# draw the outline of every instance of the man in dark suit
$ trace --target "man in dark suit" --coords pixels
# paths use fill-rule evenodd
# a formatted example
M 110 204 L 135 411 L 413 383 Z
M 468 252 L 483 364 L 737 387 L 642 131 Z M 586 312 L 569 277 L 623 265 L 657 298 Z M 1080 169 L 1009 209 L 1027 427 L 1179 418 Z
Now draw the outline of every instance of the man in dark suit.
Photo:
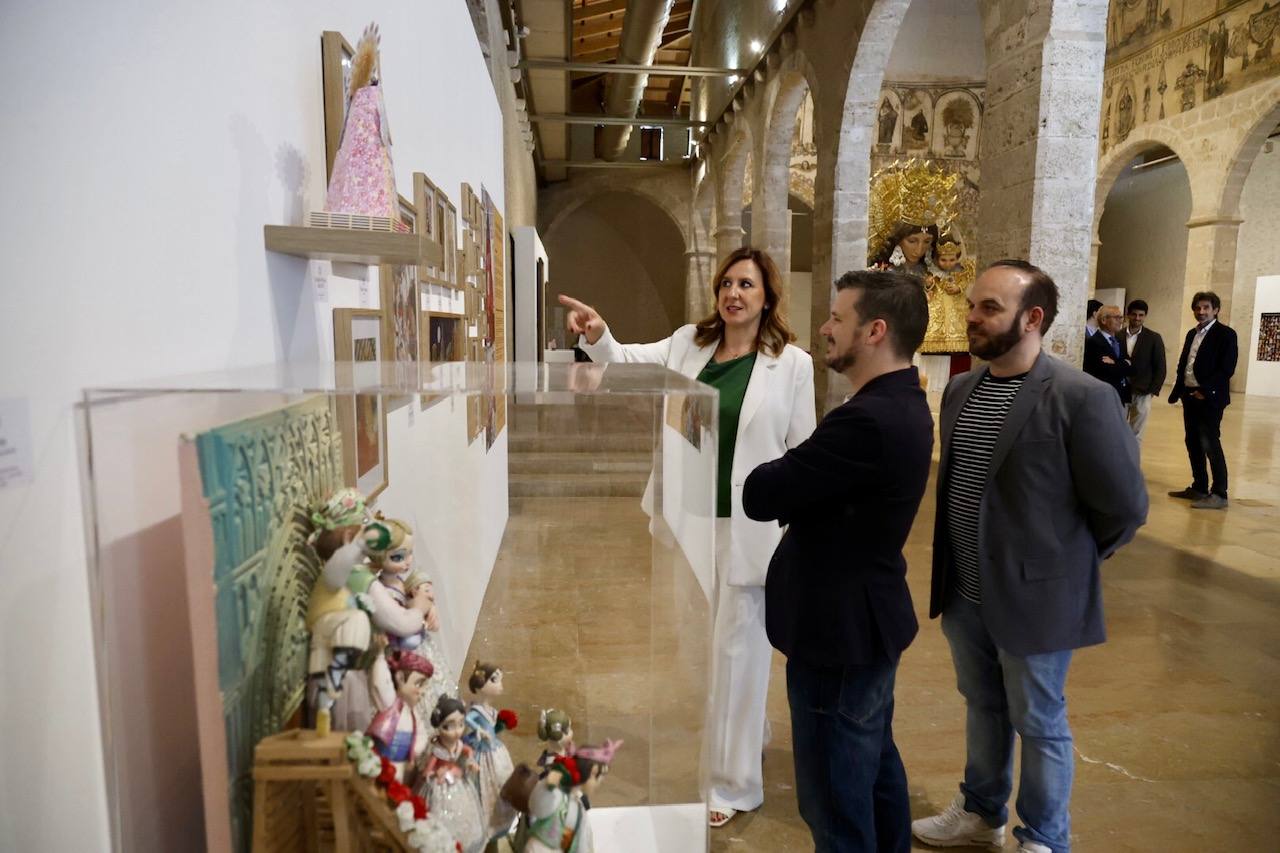
M 1130 302 L 1126 311 L 1128 322 L 1126 329 L 1121 332 L 1118 339 L 1133 369 L 1129 377 L 1131 397 L 1127 405 L 1128 421 L 1140 446 L 1152 398 L 1161 392 L 1166 373 L 1166 355 L 1162 337 L 1156 332 L 1145 327 L 1145 318 L 1148 312 L 1148 304 L 1143 300 L 1137 299 Z
M 1191 307 L 1198 323 L 1185 337 L 1169 402 L 1182 402 L 1185 440 L 1193 476 L 1193 484 L 1182 490 L 1170 492 L 1170 496 L 1193 500 L 1192 507 L 1198 509 L 1225 509 L 1228 504 L 1228 471 L 1221 443 L 1220 428 L 1224 410 L 1230 403 L 1229 381 L 1234 373 L 1238 356 L 1236 331 L 1217 321 L 1221 303 L 1215 292 L 1196 292 Z
M 775 461 L 759 466 L 746 478 L 742 501 L 747 517 L 789 525 L 770 562 L 766 583 L 766 627 L 771 644 L 786 656 L 798 807 L 812 834 L 816 851 L 907 853 L 910 849 L 910 813 L 905 770 L 892 736 L 894 682 L 900 656 L 917 632 L 902 550 L 927 485 L 934 426 L 912 357 L 922 341 L 928 321 L 928 302 L 918 280 L 897 272 L 857 271 L 840 277 L 830 317 L 820 331 L 827 343 L 826 363 L 849 379 L 854 394 L 824 418 L 810 438 Z
M 1097 312 L 1099 331 L 1085 340 L 1084 371 L 1115 388 L 1122 403 L 1128 405 L 1131 395 L 1129 377 L 1132 372 L 1132 366 L 1118 338 L 1124 321 L 1119 306 L 1105 305 Z
M 1148 503 L 1135 440 L 1114 390 L 1041 350 L 1042 336 L 1057 315 L 1057 288 L 1048 274 L 1023 260 L 997 261 L 979 276 L 971 289 L 968 334 L 971 353 L 987 361 L 986 366 L 955 377 L 944 390 L 930 616 L 941 616 L 967 712 L 967 759 L 959 794 L 941 815 L 914 821 L 913 834 L 932 846 L 1003 845 L 1012 780 L 1014 732 L 1021 737 L 1021 770 L 1016 810 L 1024 825 L 1014 830 L 1022 853 L 1060 853 L 1070 848 L 1069 800 L 1075 763 L 1066 712 L 1065 683 L 1073 649 L 1105 641 L 1099 564 L 1132 538 L 1145 519 Z

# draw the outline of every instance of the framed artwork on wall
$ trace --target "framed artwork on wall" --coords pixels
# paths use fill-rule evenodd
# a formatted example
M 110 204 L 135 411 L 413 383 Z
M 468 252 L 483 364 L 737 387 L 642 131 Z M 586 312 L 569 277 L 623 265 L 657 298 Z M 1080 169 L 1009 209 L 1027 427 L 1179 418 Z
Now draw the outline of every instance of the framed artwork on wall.
M 338 32 L 324 30 L 321 41 L 321 55 L 327 185 L 339 147 L 348 103 L 347 94 L 351 77 L 351 64 L 355 51 L 347 40 Z
M 351 393 L 335 396 L 339 429 L 342 439 L 343 470 L 344 482 L 355 487 L 371 498 L 385 488 L 388 481 L 387 414 L 383 395 Z M 377 384 L 382 374 L 381 368 L 386 363 L 382 311 L 368 309 L 338 308 L 334 311 L 334 331 L 335 353 L 340 380 L 350 379 L 352 385 Z
M 427 311 L 422 311 L 420 315 L 419 360 L 423 365 L 465 360 L 464 346 L 465 342 L 464 319 L 461 315 Z M 419 398 L 420 410 L 424 410 L 445 398 L 441 394 L 421 394 Z
M 417 172 L 413 173 L 414 190 L 414 205 L 417 209 L 421 250 L 420 254 L 427 262 L 418 268 L 418 278 L 421 283 L 438 282 L 441 275 L 440 270 L 443 265 L 443 251 L 441 239 L 441 201 L 444 196 L 443 192 L 423 173 Z
M 381 265 L 379 270 L 380 299 L 383 342 L 386 362 L 394 366 L 395 380 L 402 384 L 417 384 L 417 363 L 419 356 L 419 296 L 416 267 Z M 397 408 L 409 401 L 407 397 L 393 401 L 392 406 Z
M 1259 327 L 1259 341 L 1257 357 L 1259 361 L 1268 362 L 1280 362 L 1280 313 L 1265 312 L 1260 314 Z

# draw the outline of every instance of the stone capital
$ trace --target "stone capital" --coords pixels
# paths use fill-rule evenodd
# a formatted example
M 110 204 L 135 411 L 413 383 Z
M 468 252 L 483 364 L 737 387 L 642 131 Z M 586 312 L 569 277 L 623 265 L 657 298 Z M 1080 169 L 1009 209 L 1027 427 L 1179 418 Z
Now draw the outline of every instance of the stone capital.
M 1186 226 L 1189 229 L 1211 226 L 1220 226 L 1224 227 L 1237 228 L 1243 223 L 1243 219 L 1238 217 L 1224 216 L 1203 216 L 1201 217 L 1193 217 L 1187 221 Z

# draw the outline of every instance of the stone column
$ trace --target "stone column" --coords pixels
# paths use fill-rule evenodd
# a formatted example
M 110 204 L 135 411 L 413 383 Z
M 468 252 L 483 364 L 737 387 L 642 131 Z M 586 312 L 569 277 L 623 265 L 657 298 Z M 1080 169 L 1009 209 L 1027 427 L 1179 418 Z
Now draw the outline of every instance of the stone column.
M 1083 315 L 1089 285 L 1093 235 L 1093 206 L 1097 166 L 1097 119 L 1101 103 L 1107 3 L 1103 0 L 1056 0 L 1052 4 L 996 3 L 985 0 L 984 17 L 987 22 L 988 85 L 981 149 L 983 183 L 978 221 L 980 262 L 1006 257 L 1024 257 L 1044 269 L 1059 286 L 1059 317 L 1046 336 L 1046 349 L 1071 363 L 1081 363 L 1084 332 L 1075 318 Z
M 731 252 L 745 245 L 745 233 L 741 225 L 741 214 L 723 213 L 721 220 L 721 224 L 714 230 L 713 235 L 716 247 L 716 254 L 717 260 L 726 256 Z
M 1211 290 L 1221 298 L 1222 304 L 1220 319 L 1231 326 L 1231 308 L 1235 276 L 1238 234 L 1243 220 L 1236 217 L 1210 216 L 1193 218 L 1187 222 L 1188 234 L 1182 310 L 1184 317 L 1189 317 L 1191 300 L 1196 292 Z
M 710 279 L 715 271 L 716 257 L 713 252 L 706 250 L 691 250 L 685 252 L 686 268 L 685 311 L 684 323 L 695 323 L 707 316 L 711 310 L 710 299 Z

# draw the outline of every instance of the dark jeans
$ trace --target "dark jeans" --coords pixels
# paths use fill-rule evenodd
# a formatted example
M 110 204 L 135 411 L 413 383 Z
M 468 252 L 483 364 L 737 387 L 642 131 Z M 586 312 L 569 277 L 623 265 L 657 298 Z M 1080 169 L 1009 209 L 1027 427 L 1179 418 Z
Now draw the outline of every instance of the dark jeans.
M 1220 437 L 1220 426 L 1224 410 L 1208 401 L 1195 399 L 1188 391 L 1182 398 L 1185 440 L 1193 476 L 1192 488 L 1203 493 L 1211 492 L 1226 498 L 1228 493 L 1228 472 Z M 1209 479 L 1210 471 L 1212 475 L 1212 487 Z
M 814 666 L 788 659 L 786 673 L 792 725 L 797 797 L 801 816 L 810 828 L 816 853 L 907 853 L 911 849 L 909 803 L 905 770 L 892 736 L 893 693 L 897 662 L 870 665 Z

